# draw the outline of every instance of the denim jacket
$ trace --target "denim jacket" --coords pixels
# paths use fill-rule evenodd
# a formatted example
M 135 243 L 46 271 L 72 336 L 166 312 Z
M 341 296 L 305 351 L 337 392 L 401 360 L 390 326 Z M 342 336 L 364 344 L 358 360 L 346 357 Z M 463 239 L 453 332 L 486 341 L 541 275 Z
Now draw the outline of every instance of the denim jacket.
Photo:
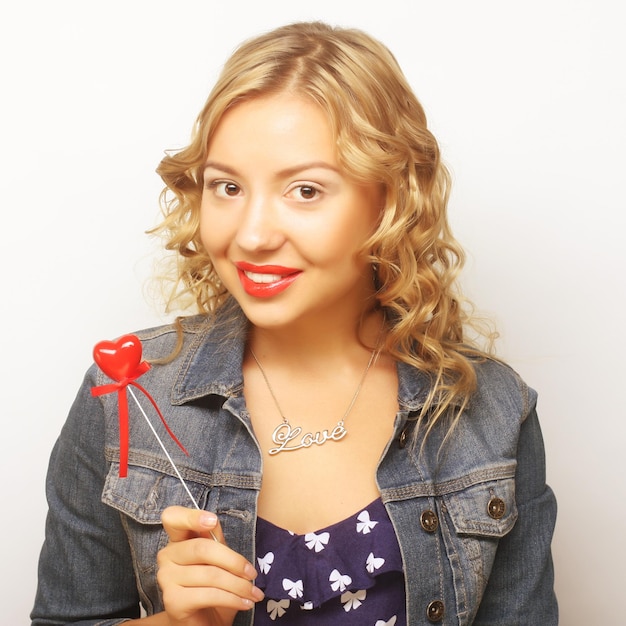
M 376 470 L 380 493 L 397 534 L 405 570 L 407 620 L 411 626 L 438 624 L 446 626 L 551 626 L 558 623 L 550 545 L 556 517 L 555 496 L 546 484 L 543 443 L 535 409 L 536 396 L 508 366 L 489 360 L 477 364 L 478 388 L 452 436 L 445 441 L 446 425 L 435 425 L 424 448 L 410 445 L 417 414 L 429 389 L 426 375 L 407 365 L 398 362 L 399 392 L 394 431 Z M 164 507 L 193 504 L 133 400 L 129 399 L 130 444 L 128 477 L 119 478 L 119 426 L 117 393 L 94 397 L 90 388 L 111 382 L 94 365 L 88 372 L 53 451 L 46 484 L 49 506 L 45 541 L 40 558 L 38 590 L 32 615 L 33 625 L 72 623 L 98 625 L 117 624 L 139 615 L 139 602 L 148 614 L 164 609 L 156 578 L 156 554 L 168 542 L 159 520 Z M 244 338 L 225 325 L 210 326 L 202 316 L 185 321 L 184 346 L 177 358 L 166 365 L 155 365 L 137 381 L 153 396 L 168 425 L 187 449 L 187 457 L 162 429 L 160 436 L 199 506 L 218 513 L 228 545 L 255 564 L 256 505 L 262 478 L 261 454 L 244 401 L 242 370 Z M 140 332 L 144 358 L 152 361 L 171 353 L 178 340 L 174 326 L 165 326 Z M 235 626 L 252 625 L 253 610 L 237 614 Z M 135 394 L 148 414 L 151 406 L 137 390 Z M 154 428 L 161 428 L 160 420 L 152 414 Z

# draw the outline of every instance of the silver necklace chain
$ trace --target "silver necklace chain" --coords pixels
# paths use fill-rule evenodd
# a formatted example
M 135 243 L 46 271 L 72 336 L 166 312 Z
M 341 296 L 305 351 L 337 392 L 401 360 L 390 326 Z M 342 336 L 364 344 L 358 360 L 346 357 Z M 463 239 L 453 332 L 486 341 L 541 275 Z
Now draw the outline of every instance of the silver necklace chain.
M 331 440 L 338 441 L 346 437 L 345 421 L 355 404 L 367 375 L 375 360 L 378 350 L 374 349 L 371 354 L 369 360 L 347 409 L 342 417 L 331 431 L 325 430 L 314 433 L 303 433 L 300 426 L 292 427 L 282 410 L 264 369 L 251 347 L 250 351 L 261 373 L 278 411 L 282 419 L 282 423 L 275 428 L 272 434 L 272 440 L 276 446 L 268 451 L 271 456 L 284 451 L 290 451 L 309 447 L 314 444 L 321 445 Z

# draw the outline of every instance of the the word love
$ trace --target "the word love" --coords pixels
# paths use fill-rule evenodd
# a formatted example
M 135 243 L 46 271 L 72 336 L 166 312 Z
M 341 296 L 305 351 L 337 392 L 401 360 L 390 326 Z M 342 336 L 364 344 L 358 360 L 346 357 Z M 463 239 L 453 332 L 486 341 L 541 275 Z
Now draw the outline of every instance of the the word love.
M 302 434 L 302 429 L 300 426 L 292 427 L 289 423 L 285 422 L 276 427 L 272 435 L 272 440 L 277 446 L 269 450 L 269 455 L 274 455 L 284 451 L 291 451 L 310 447 L 314 444 L 318 445 L 322 445 L 328 441 L 338 441 L 346 436 L 347 431 L 341 422 L 336 425 L 331 431 L 325 430 L 314 433 L 306 433 Z

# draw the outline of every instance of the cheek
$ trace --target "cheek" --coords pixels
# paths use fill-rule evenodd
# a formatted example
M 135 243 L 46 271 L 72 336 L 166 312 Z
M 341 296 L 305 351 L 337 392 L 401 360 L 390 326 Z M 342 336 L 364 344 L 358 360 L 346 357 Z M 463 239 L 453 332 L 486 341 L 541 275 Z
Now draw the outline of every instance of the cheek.
M 372 219 L 373 211 L 369 211 L 367 206 L 361 210 L 356 210 L 344 216 L 327 233 L 325 238 L 318 238 L 317 241 L 323 241 L 326 248 L 333 251 L 335 256 L 342 257 L 351 262 L 361 264 L 364 256 L 361 252 L 365 243 L 375 231 L 376 226 L 375 219 Z
M 210 230 L 204 222 L 201 222 L 200 230 L 199 231 L 200 235 L 200 239 L 205 250 L 209 255 L 209 256 L 213 256 L 214 245 L 214 241 L 210 235 Z
M 370 233 L 355 225 L 354 221 L 347 221 L 336 225 L 333 229 L 321 229 L 315 232 L 311 231 L 300 240 L 304 243 L 299 251 L 314 264 L 320 266 L 346 270 L 355 269 L 359 271 L 367 262 L 365 256 L 361 252 L 363 245 Z
M 222 248 L 226 239 L 224 221 L 217 219 L 215 212 L 207 210 L 203 208 L 200 215 L 200 238 L 205 249 L 211 256 Z

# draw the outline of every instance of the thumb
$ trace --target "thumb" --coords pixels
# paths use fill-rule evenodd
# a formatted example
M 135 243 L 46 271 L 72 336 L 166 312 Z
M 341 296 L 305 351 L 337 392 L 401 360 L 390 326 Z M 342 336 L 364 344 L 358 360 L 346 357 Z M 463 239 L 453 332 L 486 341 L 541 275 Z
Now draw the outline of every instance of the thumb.
M 169 506 L 163 512 L 161 518 L 164 528 L 171 542 L 177 542 L 186 540 L 191 538 L 200 537 L 212 538 L 221 543 L 224 543 L 224 536 L 216 514 L 211 512 L 179 506 Z

